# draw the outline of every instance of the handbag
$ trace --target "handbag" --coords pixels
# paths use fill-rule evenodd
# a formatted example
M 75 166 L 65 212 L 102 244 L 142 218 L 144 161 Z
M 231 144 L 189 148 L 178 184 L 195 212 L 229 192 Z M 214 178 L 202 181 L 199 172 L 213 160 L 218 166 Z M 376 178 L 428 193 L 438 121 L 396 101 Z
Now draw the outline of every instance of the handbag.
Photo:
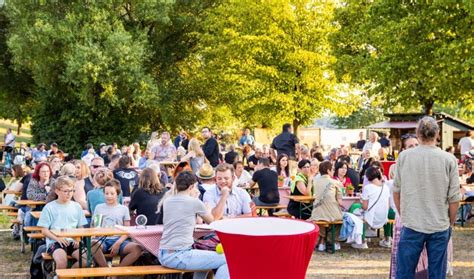
M 194 244 L 192 246 L 193 249 L 202 250 L 214 251 L 216 250 L 216 246 L 220 243 L 220 241 L 215 232 L 208 234 L 195 240 Z

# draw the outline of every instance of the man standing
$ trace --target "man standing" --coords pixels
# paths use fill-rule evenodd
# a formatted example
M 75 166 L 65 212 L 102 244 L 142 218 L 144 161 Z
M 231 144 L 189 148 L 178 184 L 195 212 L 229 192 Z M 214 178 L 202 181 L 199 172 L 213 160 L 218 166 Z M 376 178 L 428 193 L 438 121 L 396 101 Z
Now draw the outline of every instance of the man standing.
M 364 148 L 363 146 L 363 151 L 370 150 L 374 153 L 372 154 L 378 154 L 379 150 L 381 147 L 381 145 L 378 141 L 378 135 L 377 133 L 372 131 L 369 135 L 369 141 L 365 143 Z
M 362 130 L 359 134 L 359 139 L 356 144 L 356 149 L 357 149 L 361 151 L 362 151 L 364 146 L 366 142 L 364 133 Z
M 388 150 L 388 154 L 392 154 L 392 149 L 391 140 L 389 139 L 389 135 L 391 135 L 387 132 L 382 132 L 382 135 L 379 141 L 380 144 L 382 148 L 387 148 Z
M 240 216 L 251 216 L 251 211 L 250 204 L 251 200 L 249 194 L 244 190 L 236 186 L 233 186 L 234 174 L 234 169 L 232 165 L 224 163 L 217 166 L 215 170 L 216 184 L 204 193 L 203 202 L 213 209 L 211 212 L 215 220 L 219 220 L 223 217 L 227 217 L 230 218 Z
M 219 146 L 217 141 L 212 135 L 211 131 L 209 127 L 204 127 L 201 132 L 202 132 L 202 137 L 206 140 L 203 146 L 203 150 L 205 155 L 212 167 L 216 167 L 219 163 Z
M 253 146 L 255 144 L 255 140 L 254 138 L 250 133 L 250 129 L 246 128 L 244 131 L 244 135 L 240 138 L 239 143 L 240 146 L 248 145 Z
M 151 157 L 155 160 L 159 162 L 166 161 L 176 161 L 176 149 L 174 145 L 170 143 L 170 135 L 168 132 L 164 131 L 161 135 L 161 139 L 160 143 L 154 146 L 151 151 L 152 153 Z
M 396 278 L 413 278 L 422 249 L 426 245 L 428 256 L 428 278 L 445 278 L 447 265 L 447 247 L 451 234 L 451 228 L 454 224 L 460 199 L 460 194 L 457 162 L 453 155 L 438 148 L 436 144 L 439 133 L 439 126 L 434 118 L 426 116 L 419 121 L 417 129 L 417 136 L 420 142 L 419 146 L 404 151 L 399 155 L 393 189 L 394 202 L 403 224 L 397 256 L 397 265 Z
M 295 160 L 299 161 L 300 150 L 299 141 L 297 137 L 293 134 L 293 130 L 291 124 L 285 123 L 282 129 L 282 133 L 275 137 L 272 142 L 271 147 L 270 154 L 275 162 L 277 156 L 283 153 L 289 156 L 290 160 Z M 277 153 L 275 157 L 275 155 L 275 149 Z
M 5 152 L 9 153 L 13 150 L 15 146 L 15 142 L 16 138 L 14 134 L 12 132 L 11 128 L 8 128 L 7 131 L 6 135 L 5 133 L 4 144 Z

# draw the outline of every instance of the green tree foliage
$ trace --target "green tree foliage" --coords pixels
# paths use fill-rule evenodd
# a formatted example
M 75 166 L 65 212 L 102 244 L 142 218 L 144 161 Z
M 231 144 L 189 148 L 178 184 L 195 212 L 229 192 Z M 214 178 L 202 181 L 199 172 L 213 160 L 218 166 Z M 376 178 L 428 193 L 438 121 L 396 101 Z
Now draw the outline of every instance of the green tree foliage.
M 0 117 L 16 121 L 18 126 L 17 133 L 19 135 L 22 124 L 29 118 L 33 106 L 31 98 L 34 86 L 33 82 L 30 75 L 24 71 L 15 71 L 11 62 L 11 55 L 6 44 L 9 25 L 9 21 L 6 16 L 4 7 L 0 7 Z
M 440 0 L 429 3 L 422 1 L 405 1 L 383 0 L 370 1 L 360 0 L 351 0 L 343 3 L 337 10 L 335 18 L 341 29 L 331 37 L 337 59 L 336 70 L 341 81 L 355 82 L 366 86 L 372 96 L 381 96 L 385 99 L 384 106 L 389 109 L 399 104 L 408 109 L 422 106 L 427 114 L 431 114 L 434 103 L 447 104 L 458 102 L 472 103 L 473 85 L 473 53 L 474 49 L 472 1 L 454 1 Z
M 168 4 L 157 1 L 129 1 L 122 3 L 115 1 L 93 1 L 86 4 L 81 1 L 58 1 L 44 2 L 21 0 L 9 2 L 7 6 L 8 14 L 11 24 L 8 45 L 13 57 L 17 71 L 24 71 L 30 73 L 37 88 L 34 98 L 36 105 L 32 120 L 32 131 L 36 142 L 58 141 L 63 145 L 77 151 L 87 142 L 108 141 L 129 142 L 137 138 L 141 128 L 152 122 L 159 108 L 158 87 L 153 76 L 146 65 L 152 55 L 148 48 L 147 33 L 154 25 L 165 24 L 169 21 L 167 12 Z M 126 15 L 126 8 L 133 9 L 142 21 L 136 23 Z M 154 23 L 147 23 L 152 19 Z
M 351 112 L 357 99 L 351 96 L 349 88 L 335 85 L 335 76 L 331 68 L 335 60 L 331 53 L 327 35 L 335 30 L 332 21 L 333 6 L 330 1 L 269 1 L 231 0 L 211 10 L 203 24 L 203 30 L 199 36 L 200 40 L 195 54 L 188 59 L 188 71 L 194 73 L 189 82 L 202 87 L 195 90 L 207 90 L 211 96 L 219 96 L 203 105 L 211 107 L 225 104 L 231 107 L 230 113 L 248 126 L 273 126 L 287 121 L 292 122 L 295 127 L 310 123 L 324 111 L 329 110 L 342 114 Z

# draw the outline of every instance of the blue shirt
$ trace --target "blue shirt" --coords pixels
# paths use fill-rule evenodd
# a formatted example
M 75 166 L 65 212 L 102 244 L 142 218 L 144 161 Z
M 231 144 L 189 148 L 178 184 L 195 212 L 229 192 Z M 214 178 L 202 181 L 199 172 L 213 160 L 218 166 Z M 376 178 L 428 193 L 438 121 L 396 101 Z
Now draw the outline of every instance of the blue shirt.
M 100 204 L 105 203 L 105 196 L 104 191 L 102 188 L 98 188 L 90 191 L 87 193 L 87 197 L 88 205 L 89 212 L 95 212 L 95 210 L 96 206 Z M 122 196 L 121 194 L 118 196 L 118 200 L 119 204 L 122 204 Z
M 49 230 L 53 230 L 70 229 L 77 228 L 86 225 L 87 221 L 81 207 L 78 202 L 69 201 L 64 204 L 59 203 L 55 200 L 45 205 L 43 209 L 39 220 L 37 226 L 48 228 Z M 46 240 L 47 248 L 56 241 L 48 238 Z M 71 238 L 70 241 L 74 241 Z
M 250 205 L 251 199 L 248 193 L 244 190 L 240 188 L 234 186 L 231 191 L 226 201 L 226 204 L 224 208 L 224 216 L 233 217 L 251 213 Z M 221 191 L 217 185 L 212 185 L 204 194 L 203 198 L 203 202 L 209 204 L 210 208 L 215 208 L 220 199 L 221 195 Z
M 43 151 L 35 150 L 32 154 L 32 156 L 35 162 L 38 162 L 44 158 L 47 158 L 48 154 L 49 153 L 45 150 Z
M 242 145 L 246 145 L 244 144 L 253 145 L 255 142 L 255 140 L 253 136 L 251 135 L 245 135 L 241 137 L 239 142 L 241 146 Z

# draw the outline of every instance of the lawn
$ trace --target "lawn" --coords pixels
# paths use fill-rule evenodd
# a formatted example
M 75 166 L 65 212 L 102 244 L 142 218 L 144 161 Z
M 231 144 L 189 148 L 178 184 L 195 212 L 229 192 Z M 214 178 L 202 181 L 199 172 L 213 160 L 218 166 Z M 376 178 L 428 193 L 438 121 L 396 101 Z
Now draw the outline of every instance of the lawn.
M 385 248 L 377 247 L 375 240 L 368 244 L 370 249 L 361 251 L 353 249 L 348 245 L 342 244 L 342 250 L 332 254 L 318 252 L 314 252 L 308 269 L 306 278 L 387 278 L 388 276 L 390 261 L 390 250 Z M 0 278 L 29 278 L 29 265 L 32 253 L 28 251 L 24 254 L 19 253 L 19 242 L 11 240 L 10 231 L 0 231 Z M 451 278 L 471 278 L 474 273 L 474 222 L 472 221 L 463 228 L 457 226 L 453 234 L 454 242 L 454 276 Z M 271 257 L 269 257 L 266 261 L 271 261 Z
M 4 136 L 8 128 L 11 128 L 13 132 L 16 136 L 16 143 L 18 147 L 20 142 L 23 142 L 30 143 L 32 140 L 31 132 L 29 123 L 23 124 L 22 128 L 20 129 L 21 133 L 18 137 L 17 132 L 17 124 L 8 120 L 2 119 L 0 119 L 0 140 L 3 145 Z

